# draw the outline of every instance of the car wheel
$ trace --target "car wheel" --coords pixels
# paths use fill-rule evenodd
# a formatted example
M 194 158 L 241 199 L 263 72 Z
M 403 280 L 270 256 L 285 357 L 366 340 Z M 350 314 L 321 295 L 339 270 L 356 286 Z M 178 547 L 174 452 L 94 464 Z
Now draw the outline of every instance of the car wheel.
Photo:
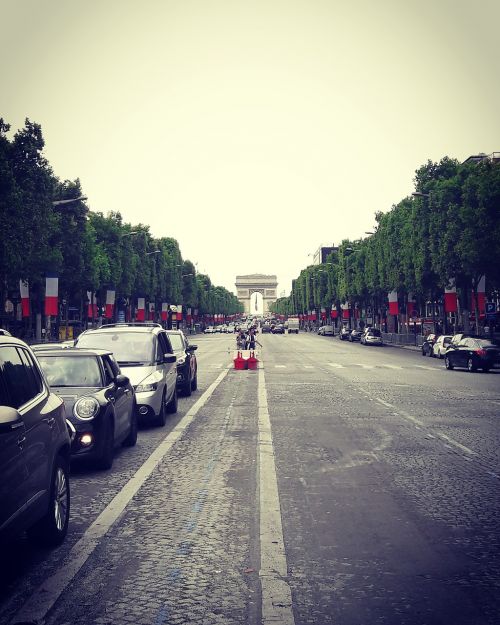
M 472 358 L 469 358 L 467 362 L 467 368 L 469 372 L 475 372 L 476 370 L 476 366 L 475 366 Z
M 136 406 L 134 401 L 133 408 L 131 418 L 131 428 L 127 436 L 123 442 L 123 446 L 128 447 L 132 447 L 136 445 L 138 433 L 137 410 Z
M 453 369 L 453 365 L 450 360 L 448 356 L 445 356 L 445 365 L 446 369 L 451 370 Z
M 177 390 L 175 387 L 174 390 L 172 397 L 166 406 L 166 411 L 170 414 L 174 414 L 177 412 L 178 406 L 178 401 Z
M 30 539 L 48 546 L 56 546 L 61 544 L 66 536 L 69 522 L 70 504 L 69 470 L 66 461 L 61 457 L 57 457 L 55 463 L 50 490 L 50 498 L 47 512 L 44 517 L 28 530 L 28 535 Z
M 197 371 L 196 369 L 195 374 L 191 382 L 191 387 L 192 391 L 196 391 L 197 389 Z
M 114 459 L 114 429 L 113 424 L 110 418 L 108 418 L 105 430 L 104 441 L 100 457 L 97 460 L 96 465 L 99 469 L 104 470 L 108 470 L 112 467 Z
M 166 403 L 165 405 L 166 394 L 164 390 L 162 397 L 160 411 L 158 415 L 155 419 L 155 424 L 160 427 L 164 427 L 166 423 Z

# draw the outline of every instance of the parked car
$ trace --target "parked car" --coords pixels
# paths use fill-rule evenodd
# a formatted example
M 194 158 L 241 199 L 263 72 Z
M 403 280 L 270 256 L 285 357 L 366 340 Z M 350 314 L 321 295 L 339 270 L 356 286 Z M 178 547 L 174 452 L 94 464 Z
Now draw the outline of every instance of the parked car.
M 363 331 L 359 329 L 352 329 L 349 336 L 349 341 L 351 342 L 360 341 L 363 333 Z
M 340 340 L 349 340 L 350 335 L 351 331 L 347 326 L 342 326 L 338 334 Z
M 1 334 L 0 339 L 0 533 L 3 539 L 27 530 L 30 537 L 46 545 L 53 546 L 62 543 L 67 533 L 70 513 L 70 490 L 69 477 L 71 440 L 63 400 L 51 391 L 34 353 L 24 341 Z
M 108 350 L 113 353 L 123 374 L 129 378 L 134 388 L 138 413 L 141 420 L 148 421 L 163 427 L 166 422 L 166 413 L 177 413 L 177 375 L 176 358 L 166 331 L 157 323 L 120 323 L 105 325 L 100 328 L 83 332 L 77 339 L 77 348 L 87 347 Z
M 327 336 L 334 336 L 334 327 L 331 325 L 322 325 L 318 330 L 318 335 Z
M 78 348 L 80 349 L 55 349 L 38 352 L 38 359 L 52 390 L 65 402 L 66 412 L 76 431 L 71 450 L 73 458 L 89 458 L 101 469 L 110 469 L 113 463 L 115 449 L 118 445 L 135 446 L 137 439 L 137 417 L 134 390 L 127 376 L 123 375 L 112 353 L 104 350 Z
M 275 334 L 284 334 L 285 332 L 284 325 L 280 323 L 275 325 L 272 328 L 272 333 Z
M 452 337 L 451 335 L 440 335 L 437 339 L 432 347 L 432 356 L 439 358 L 444 358 L 445 353 L 451 343 Z
M 10 332 L 5 329 L 1 328 L 0 329 L 0 336 L 12 336 Z
M 433 355 L 433 346 L 437 339 L 439 335 L 434 333 L 430 333 L 425 339 L 422 345 L 421 350 L 423 356 L 427 356 L 432 357 Z
M 271 328 L 270 324 L 264 324 L 261 328 L 261 333 L 271 333 Z
M 197 389 L 197 359 L 194 352 L 197 350 L 198 346 L 190 343 L 182 331 L 176 330 L 168 330 L 167 334 L 170 340 L 172 347 L 177 358 L 177 388 L 186 396 L 190 396 L 192 392 Z
M 365 329 L 362 335 L 360 340 L 361 344 L 366 345 L 383 345 L 383 342 L 381 332 L 378 328 L 370 328 Z
M 215 333 L 215 328 L 212 326 L 207 326 L 204 330 L 204 332 L 205 334 L 210 333 Z
M 456 345 L 450 343 L 450 345 L 445 354 L 445 365 L 447 369 L 452 369 L 456 367 L 465 367 L 471 372 L 481 369 L 486 372 L 493 368 L 500 368 L 500 341 L 496 340 L 465 337 Z

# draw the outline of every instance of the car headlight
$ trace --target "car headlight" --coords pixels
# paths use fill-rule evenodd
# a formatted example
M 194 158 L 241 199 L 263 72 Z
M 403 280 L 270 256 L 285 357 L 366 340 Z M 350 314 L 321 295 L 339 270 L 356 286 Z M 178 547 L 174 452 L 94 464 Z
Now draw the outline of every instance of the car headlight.
M 178 356 L 177 359 L 177 365 L 183 365 L 185 363 L 186 359 L 186 357 L 184 356 Z
M 100 405 L 96 398 L 92 397 L 82 397 L 77 400 L 74 406 L 73 411 L 74 415 L 79 419 L 84 421 L 88 421 L 94 418 L 98 414 L 100 409 Z
M 138 384 L 135 388 L 136 392 L 149 392 L 157 390 L 158 384 L 162 379 L 162 374 L 160 371 L 156 371 L 148 376 Z

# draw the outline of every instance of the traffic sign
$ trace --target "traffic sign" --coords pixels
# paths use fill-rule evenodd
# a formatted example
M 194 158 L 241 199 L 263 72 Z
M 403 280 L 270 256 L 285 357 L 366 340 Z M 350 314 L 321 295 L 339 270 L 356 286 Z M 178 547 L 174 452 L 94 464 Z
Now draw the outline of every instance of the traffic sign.
M 495 318 L 496 316 L 496 304 L 493 302 L 486 302 L 485 305 L 485 309 L 486 317 L 489 318 Z

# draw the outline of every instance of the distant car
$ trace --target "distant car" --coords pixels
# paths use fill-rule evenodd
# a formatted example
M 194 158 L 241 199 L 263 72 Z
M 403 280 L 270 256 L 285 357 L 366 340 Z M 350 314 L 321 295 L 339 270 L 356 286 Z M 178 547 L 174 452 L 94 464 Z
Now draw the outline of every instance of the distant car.
M 383 342 L 381 332 L 378 328 L 367 328 L 363 333 L 360 342 L 364 345 L 383 345 Z
M 439 358 L 444 358 L 445 353 L 451 343 L 452 337 L 451 335 L 440 335 L 435 342 L 432 348 L 433 356 Z
M 318 330 L 318 335 L 325 336 L 334 336 L 334 327 L 331 325 L 322 325 Z
M 349 340 L 350 335 L 351 331 L 347 326 L 342 326 L 338 334 L 339 339 L 342 340 Z
M 433 357 L 433 346 L 437 339 L 439 335 L 434 333 L 430 333 L 425 339 L 422 345 L 421 350 L 422 356 L 426 356 Z
M 137 440 L 137 417 L 134 391 L 128 377 L 123 375 L 112 353 L 106 350 L 84 349 L 55 349 L 38 352 L 37 357 L 52 390 L 64 401 L 66 412 L 76 431 L 71 449 L 73 458 L 90 458 L 101 469 L 110 469 L 113 463 L 115 448 L 120 444 L 131 447 L 135 445 Z
M 194 352 L 197 350 L 198 346 L 190 343 L 182 331 L 176 330 L 167 330 L 172 347 L 177 358 L 177 388 L 186 396 L 190 396 L 193 391 L 197 390 L 197 359 Z
M 280 323 L 281 324 L 276 324 L 272 329 L 272 333 L 275 334 L 284 334 L 285 332 L 284 325 Z
M 213 326 L 209 326 L 205 328 L 204 331 L 205 334 L 211 333 L 215 333 L 215 328 Z
M 445 354 L 445 365 L 447 369 L 453 369 L 456 367 L 462 367 L 466 368 L 471 372 L 481 369 L 486 372 L 493 368 L 500 368 L 500 341 L 496 340 L 484 339 L 469 337 L 465 337 L 457 344 L 450 344 Z
M 70 513 L 70 486 L 69 482 L 71 437 L 68 430 L 74 433 L 72 426 L 68 427 L 64 403 L 50 388 L 34 354 L 27 344 L 20 340 L 6 335 L 0 335 L 0 534 L 2 539 L 27 531 L 31 538 L 49 546 L 55 546 L 62 543 L 67 533 Z
M 353 329 L 350 334 L 349 337 L 349 341 L 351 342 L 360 341 L 363 333 L 363 331 L 359 329 Z
M 261 333 L 271 333 L 271 328 L 270 324 L 264 324 L 261 329 Z

